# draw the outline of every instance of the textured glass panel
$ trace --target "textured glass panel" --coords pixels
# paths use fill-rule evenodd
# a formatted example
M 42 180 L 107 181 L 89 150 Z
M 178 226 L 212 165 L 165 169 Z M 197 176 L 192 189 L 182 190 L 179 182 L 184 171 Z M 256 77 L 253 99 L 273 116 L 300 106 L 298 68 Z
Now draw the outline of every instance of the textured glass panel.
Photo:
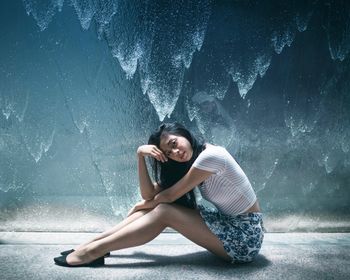
M 225 146 L 245 170 L 257 194 L 269 231 L 317 230 L 349 230 L 350 174 L 350 8 L 348 1 L 201 1 L 56 0 L 6 0 L 0 4 L 0 230 L 100 230 L 121 220 L 133 204 L 139 200 L 136 149 L 147 142 L 149 133 L 163 121 L 179 121 L 211 143 Z

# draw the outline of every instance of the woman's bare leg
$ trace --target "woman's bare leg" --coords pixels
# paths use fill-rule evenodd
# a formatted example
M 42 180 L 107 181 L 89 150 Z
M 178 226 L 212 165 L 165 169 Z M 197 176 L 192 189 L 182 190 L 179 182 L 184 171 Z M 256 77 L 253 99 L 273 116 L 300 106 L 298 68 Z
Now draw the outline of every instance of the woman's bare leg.
M 149 212 L 151 210 L 141 210 L 134 213 L 125 219 L 115 226 L 103 232 L 89 241 L 79 245 L 75 250 L 78 250 L 95 241 L 99 240 L 108 236 L 115 233 L 116 232 L 127 225 L 138 219 Z
M 137 246 L 144 244 L 155 238 L 168 226 L 173 228 L 186 237 L 195 243 L 205 248 L 226 260 L 230 259 L 225 251 L 221 242 L 208 228 L 197 210 L 189 209 L 178 205 L 168 204 L 160 204 L 154 209 L 133 222 L 122 228 L 113 234 L 104 238 L 91 243 L 77 251 L 74 252 L 67 256 L 67 261 L 69 264 L 76 265 L 84 263 L 88 263 L 110 251 Z

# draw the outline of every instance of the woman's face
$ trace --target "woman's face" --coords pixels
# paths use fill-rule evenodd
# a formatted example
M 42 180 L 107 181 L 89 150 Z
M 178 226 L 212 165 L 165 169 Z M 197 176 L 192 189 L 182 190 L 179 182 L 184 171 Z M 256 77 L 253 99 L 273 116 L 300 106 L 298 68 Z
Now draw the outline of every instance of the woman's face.
M 189 141 L 184 137 L 176 135 L 166 133 L 161 136 L 160 145 L 160 149 L 162 150 L 166 157 L 178 162 L 185 162 L 189 161 L 192 157 L 193 154 L 193 150 L 191 145 Z

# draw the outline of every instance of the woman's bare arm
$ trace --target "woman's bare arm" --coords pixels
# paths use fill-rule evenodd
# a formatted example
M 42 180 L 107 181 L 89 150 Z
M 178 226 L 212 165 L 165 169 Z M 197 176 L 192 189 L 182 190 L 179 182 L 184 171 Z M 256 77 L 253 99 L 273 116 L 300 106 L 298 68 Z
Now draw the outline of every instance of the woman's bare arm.
M 138 169 L 139 183 L 141 195 L 143 199 L 148 200 L 152 200 L 155 195 L 155 184 L 157 183 L 152 183 L 152 182 L 148 173 L 148 172 L 145 160 L 146 159 L 142 156 L 138 155 Z
M 156 195 L 153 199 L 157 204 L 162 203 L 171 203 L 186 193 L 190 191 L 195 187 L 212 175 L 214 173 L 207 171 L 203 170 L 193 167 L 192 166 L 185 176 L 172 186 L 162 191 Z
M 156 182 L 152 182 L 148 172 L 147 167 L 145 160 L 145 156 L 151 156 L 159 160 L 165 161 L 166 159 L 162 152 L 153 145 L 144 145 L 139 147 L 137 151 L 138 161 L 138 170 L 140 190 L 142 198 L 146 200 L 150 200 L 154 198 L 154 196 L 162 190 Z
M 127 214 L 130 215 L 136 211 L 144 209 L 155 208 L 158 204 L 163 203 L 171 203 L 183 195 L 191 190 L 206 179 L 214 173 L 207 171 L 195 168 L 196 167 L 191 167 L 187 174 L 181 179 L 171 187 L 161 191 L 152 198 L 154 199 L 142 201 L 134 206 L 132 210 Z

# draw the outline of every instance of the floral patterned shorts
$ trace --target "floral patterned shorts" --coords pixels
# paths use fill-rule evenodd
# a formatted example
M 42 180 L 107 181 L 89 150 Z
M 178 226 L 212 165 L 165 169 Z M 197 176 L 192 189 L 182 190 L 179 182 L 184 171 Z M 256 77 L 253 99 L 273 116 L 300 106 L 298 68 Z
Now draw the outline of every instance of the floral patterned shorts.
M 217 210 L 212 210 L 201 205 L 198 206 L 201 215 L 209 229 L 222 241 L 224 248 L 229 256 L 232 258 L 232 263 L 241 263 L 253 261 L 254 257 L 258 255 L 263 241 L 265 229 L 263 225 L 262 213 L 258 212 L 249 213 L 232 216 L 221 213 Z

